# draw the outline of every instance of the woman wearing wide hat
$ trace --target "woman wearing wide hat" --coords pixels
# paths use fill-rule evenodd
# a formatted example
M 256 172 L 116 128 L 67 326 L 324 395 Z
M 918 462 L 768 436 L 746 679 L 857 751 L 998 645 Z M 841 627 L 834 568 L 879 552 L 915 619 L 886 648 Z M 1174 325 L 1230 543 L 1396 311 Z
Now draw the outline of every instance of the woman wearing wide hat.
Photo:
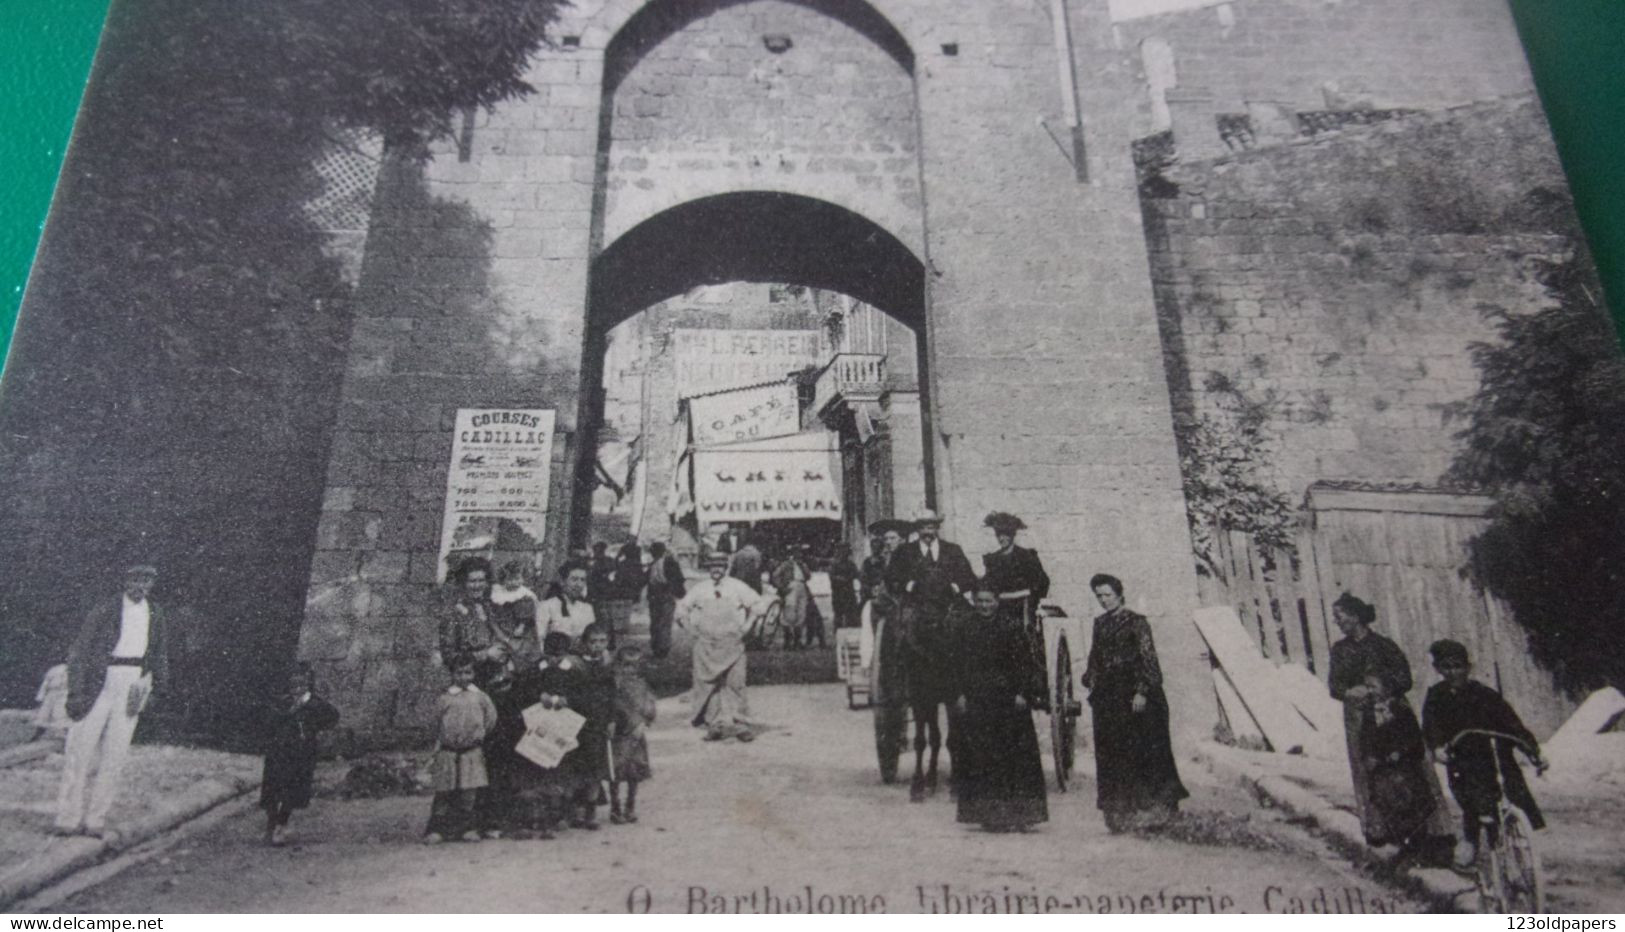
M 985 571 L 983 585 L 991 589 L 999 598 L 1001 612 L 1009 612 L 1032 623 L 1035 618 L 1040 601 L 1049 594 L 1050 580 L 1036 551 L 1016 544 L 1017 533 L 1027 528 L 1021 518 L 1006 512 L 995 511 L 986 516 L 983 524 L 994 532 L 1000 549 L 983 555 Z

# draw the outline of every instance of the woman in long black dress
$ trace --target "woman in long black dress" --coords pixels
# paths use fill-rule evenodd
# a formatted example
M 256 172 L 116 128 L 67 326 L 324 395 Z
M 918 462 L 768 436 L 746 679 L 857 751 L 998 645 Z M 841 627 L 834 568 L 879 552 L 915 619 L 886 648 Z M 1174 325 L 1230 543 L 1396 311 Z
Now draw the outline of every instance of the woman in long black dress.
M 985 581 L 977 585 L 974 609 L 957 611 L 956 640 L 960 648 L 956 668 L 958 746 L 954 758 L 958 822 L 980 825 L 992 832 L 1023 831 L 1048 819 L 1045 781 L 1032 710 L 1043 694 L 1044 672 L 1035 665 L 1020 621 L 1000 612 L 997 596 Z
M 1333 603 L 1334 620 L 1345 636 L 1330 647 L 1329 694 L 1344 705 L 1347 746 L 1358 812 L 1366 841 L 1373 846 L 1400 845 L 1403 852 L 1435 856 L 1449 847 L 1444 843 L 1452 831 L 1440 785 L 1427 757 L 1419 723 L 1405 696 L 1414 686 L 1409 661 L 1400 646 L 1370 629 L 1377 615 L 1373 606 L 1346 592 Z
M 1189 796 L 1179 777 L 1171 746 L 1169 711 L 1148 619 L 1125 608 L 1122 582 L 1114 576 L 1099 574 L 1090 579 L 1092 589 L 1105 612 L 1094 620 L 1091 648 L 1082 684 L 1090 693 L 1097 766 L 1098 808 L 1103 812 L 1108 829 L 1114 833 L 1135 827 L 1156 827 L 1169 821 L 1177 811 L 1178 801 Z

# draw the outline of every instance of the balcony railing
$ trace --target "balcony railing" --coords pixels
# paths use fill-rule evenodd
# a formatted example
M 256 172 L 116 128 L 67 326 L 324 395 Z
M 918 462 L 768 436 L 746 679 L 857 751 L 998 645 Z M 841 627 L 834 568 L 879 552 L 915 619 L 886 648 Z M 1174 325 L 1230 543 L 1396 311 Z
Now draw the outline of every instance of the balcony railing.
M 812 410 L 821 417 L 834 405 L 842 402 L 878 400 L 883 391 L 886 377 L 886 358 L 885 354 L 841 353 L 834 356 L 819 373 L 815 381 L 814 403 Z

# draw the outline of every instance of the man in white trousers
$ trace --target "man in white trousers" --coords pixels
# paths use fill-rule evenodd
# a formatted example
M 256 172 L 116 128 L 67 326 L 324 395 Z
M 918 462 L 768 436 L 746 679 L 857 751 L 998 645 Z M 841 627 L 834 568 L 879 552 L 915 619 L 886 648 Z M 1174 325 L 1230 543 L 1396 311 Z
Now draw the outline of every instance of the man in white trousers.
M 148 597 L 158 573 L 151 565 L 139 564 L 128 567 L 121 596 L 99 602 L 90 610 L 69 653 L 67 711 L 72 723 L 66 740 L 64 767 L 55 826 L 57 834 L 105 834 L 107 819 L 140 713 L 155 689 L 165 686 L 167 671 L 162 612 Z

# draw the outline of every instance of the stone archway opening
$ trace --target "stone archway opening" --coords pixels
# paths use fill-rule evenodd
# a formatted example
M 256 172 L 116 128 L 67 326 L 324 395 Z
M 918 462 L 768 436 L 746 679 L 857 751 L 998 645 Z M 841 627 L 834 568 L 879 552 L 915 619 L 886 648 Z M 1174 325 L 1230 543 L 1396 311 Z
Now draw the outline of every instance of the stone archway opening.
M 801 350 L 773 359 L 713 360 L 709 368 L 780 379 L 798 369 L 806 430 L 828 432 L 846 486 L 839 533 L 856 543 L 865 514 L 890 517 L 934 503 L 925 344 L 924 231 L 915 58 L 909 43 L 885 16 L 863 0 L 663 0 L 645 3 L 620 22 L 604 52 L 587 303 L 570 540 L 576 546 L 600 537 L 657 536 L 673 528 L 660 512 L 664 497 L 632 486 L 667 481 L 673 455 L 670 423 L 687 394 L 738 386 L 676 377 L 681 349 L 715 334 L 708 346 L 768 344 Z M 607 520 L 629 509 L 640 517 Z
M 658 214 L 621 237 L 593 262 L 584 351 L 580 457 L 571 538 L 574 545 L 631 538 L 670 540 L 680 554 L 696 554 L 701 540 L 719 530 L 700 504 L 677 501 L 694 486 L 682 457 L 706 447 L 682 420 L 687 400 L 775 382 L 795 384 L 801 437 L 825 437 L 838 475 L 839 517 L 763 524 L 769 539 L 815 543 L 821 553 L 837 543 L 860 544 L 868 521 L 912 512 L 933 502 L 927 375 L 923 350 L 924 268 L 917 256 L 888 231 L 849 210 L 814 199 L 774 192 L 741 192 L 698 200 Z

